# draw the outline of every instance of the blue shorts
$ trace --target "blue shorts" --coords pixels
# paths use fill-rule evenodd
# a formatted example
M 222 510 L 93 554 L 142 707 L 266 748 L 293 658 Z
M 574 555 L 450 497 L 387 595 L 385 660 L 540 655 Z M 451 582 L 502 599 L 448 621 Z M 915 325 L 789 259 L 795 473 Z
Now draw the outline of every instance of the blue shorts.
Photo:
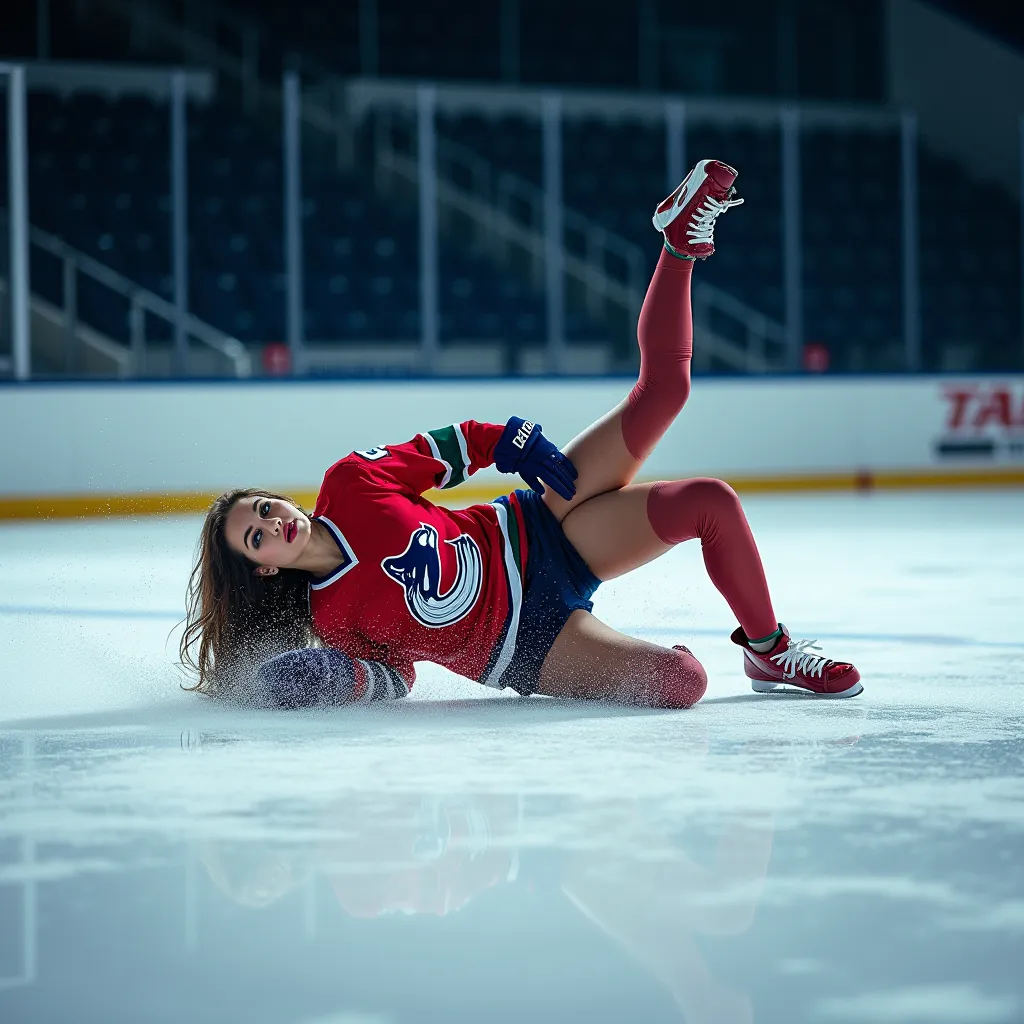
M 502 683 L 525 695 L 535 693 L 543 661 L 572 612 L 579 609 L 591 612 L 594 606 L 590 599 L 601 583 L 566 537 L 559 523 L 535 491 L 519 489 L 514 492 L 521 508 L 527 540 L 527 559 L 516 649 L 508 668 L 502 676 Z M 508 507 L 508 497 L 497 500 Z

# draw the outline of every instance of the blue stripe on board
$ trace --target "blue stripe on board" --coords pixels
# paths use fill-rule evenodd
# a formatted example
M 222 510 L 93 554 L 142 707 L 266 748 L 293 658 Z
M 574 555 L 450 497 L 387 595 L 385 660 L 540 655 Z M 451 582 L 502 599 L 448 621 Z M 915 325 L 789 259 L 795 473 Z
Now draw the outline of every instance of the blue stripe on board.
M 918 646 L 946 646 L 999 649 L 1024 649 L 1024 642 L 999 640 L 990 641 L 946 635 L 866 633 L 810 629 L 805 635 L 847 641 L 877 643 L 896 643 Z M 0 616 L 9 615 L 81 618 L 170 620 L 179 621 L 185 617 L 183 611 L 110 608 L 65 607 L 34 605 L 0 605 Z M 724 637 L 723 630 L 705 628 L 632 626 L 621 628 L 624 633 L 644 637 L 666 637 L 677 639 L 693 636 Z
M 262 377 L 238 378 L 212 377 L 177 377 L 130 379 L 110 378 L 69 379 L 65 377 L 39 377 L 24 382 L 6 378 L 0 380 L 0 390 L 60 388 L 78 388 L 97 389 L 115 387 L 119 390 L 172 388 L 183 386 L 196 387 L 227 386 L 241 388 L 271 386 L 276 388 L 297 387 L 344 382 L 412 384 L 425 383 L 461 383 L 474 388 L 483 383 L 549 383 L 563 385 L 568 382 L 607 382 L 622 381 L 628 388 L 637 376 L 621 373 L 597 374 L 540 374 L 518 377 L 505 374 L 432 374 L 425 372 L 395 373 L 367 371 L 363 373 L 322 374 L 283 378 Z M 793 381 L 809 382 L 813 385 L 841 383 L 850 381 L 897 380 L 933 381 L 962 380 L 1017 381 L 1021 375 L 1019 371 L 950 371 L 922 373 L 898 370 L 873 372 L 833 371 L 821 375 L 802 372 L 776 372 L 755 375 L 699 371 L 693 374 L 703 380 L 721 380 L 757 386 L 770 386 L 772 382 Z

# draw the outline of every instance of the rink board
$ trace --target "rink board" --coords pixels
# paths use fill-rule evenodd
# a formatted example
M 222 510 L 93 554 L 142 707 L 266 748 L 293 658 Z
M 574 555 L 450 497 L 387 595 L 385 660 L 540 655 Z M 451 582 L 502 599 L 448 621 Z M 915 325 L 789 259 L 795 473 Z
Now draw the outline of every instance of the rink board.
M 407 440 L 416 433 L 455 420 L 501 421 L 516 414 L 539 420 L 548 436 L 562 445 L 621 400 L 633 383 L 628 378 L 461 379 L 35 384 L 0 388 L 8 441 L 0 449 L 0 518 L 185 511 L 203 508 L 211 495 L 233 486 L 254 485 L 287 491 L 306 501 L 316 492 L 325 468 L 348 451 Z M 645 479 L 710 475 L 724 477 L 745 491 L 1024 483 L 1024 376 L 698 379 L 685 410 L 643 468 Z M 495 495 L 508 485 L 494 471 L 484 470 L 458 493 L 466 501 Z

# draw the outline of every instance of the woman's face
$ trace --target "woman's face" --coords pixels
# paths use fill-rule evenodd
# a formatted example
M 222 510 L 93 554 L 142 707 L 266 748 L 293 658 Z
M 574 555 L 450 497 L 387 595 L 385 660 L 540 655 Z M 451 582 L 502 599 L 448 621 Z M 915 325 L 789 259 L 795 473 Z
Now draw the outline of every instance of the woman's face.
M 261 567 L 274 570 L 293 566 L 301 555 L 311 537 L 311 524 L 309 518 L 299 509 L 288 501 L 267 496 L 257 495 L 239 499 L 228 514 L 225 527 L 226 537 L 230 548 Z

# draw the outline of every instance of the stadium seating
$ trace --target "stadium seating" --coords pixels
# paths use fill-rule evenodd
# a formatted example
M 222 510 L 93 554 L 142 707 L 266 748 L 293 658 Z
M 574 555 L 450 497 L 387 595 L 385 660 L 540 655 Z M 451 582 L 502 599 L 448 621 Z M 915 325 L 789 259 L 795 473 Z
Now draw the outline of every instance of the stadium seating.
M 778 96 L 785 87 L 773 41 L 784 27 L 760 0 L 738 0 L 728 8 L 693 10 L 658 3 L 658 45 L 643 49 L 635 5 L 595 0 L 583 19 L 568 0 L 519 0 L 516 5 L 377 0 L 376 73 L 385 76 L 548 83 L 633 89 L 642 84 L 694 94 Z M 898 136 L 895 131 L 815 129 L 801 139 L 804 335 L 829 347 L 834 370 L 900 370 L 904 356 Z M 167 109 L 146 99 L 30 93 L 30 179 L 33 221 L 162 295 L 171 295 Z M 236 103 L 190 108 L 190 295 L 196 313 L 251 343 L 285 334 L 280 144 L 276 129 L 243 118 Z M 925 369 L 1010 369 L 1022 366 L 1019 215 L 1016 203 L 921 148 L 919 165 L 921 343 Z M 337 173 L 331 157 L 306 141 L 303 154 L 307 338 L 337 342 L 414 339 L 419 331 L 416 203 L 384 205 L 367 176 Z M 719 252 L 698 273 L 775 319 L 784 318 L 780 134 L 772 125 L 689 123 L 686 157 L 718 156 L 738 165 L 745 206 L 725 217 L 718 228 Z M 651 267 L 659 251 L 648 215 L 666 189 L 664 132 L 658 121 L 578 119 L 564 125 L 565 203 L 644 248 Z M 544 302 L 524 273 L 496 267 L 483 252 L 446 234 L 441 248 L 441 340 L 480 339 L 536 344 L 544 338 Z M 798 20 L 799 96 L 882 101 L 880 8 L 837 0 Z M 315 56 L 345 76 L 366 71 L 358 4 L 295 5 L 276 0 L 218 0 L 260 28 L 260 69 L 273 79 L 294 52 Z M 439 117 L 439 133 L 530 182 L 541 181 L 541 132 L 534 119 L 463 114 Z M 54 48 L 64 57 L 107 59 L 139 49 L 124 20 L 98 10 L 86 18 L 55 18 Z M 85 319 L 116 337 L 126 338 L 126 302 L 83 281 L 78 304 Z M 628 349 L 625 327 L 589 319 L 570 287 L 566 320 L 570 340 L 611 340 Z M 500 45 L 502 9 L 518 11 L 517 68 L 510 68 Z M 53 298 L 59 293 L 60 267 L 36 254 L 33 285 Z M 834 47 L 841 35 L 852 48 L 854 75 L 839 92 Z M 156 51 L 132 55 L 167 63 L 180 54 Z M 166 17 L 186 19 L 180 3 L 161 5 Z M 570 30 L 581 58 L 567 56 L 563 41 Z M 983 216 L 952 195 L 982 200 Z M 20 19 L 24 45 L 31 45 L 33 25 Z M 652 73 L 640 66 L 642 54 L 655 54 Z M 751 31 L 731 31 L 738 19 Z
M 801 140 L 804 336 L 830 347 L 833 368 L 854 371 L 901 369 L 904 361 L 899 139 L 895 130 L 806 131 Z M 743 0 L 720 9 L 656 5 L 659 27 L 654 48 L 639 46 L 637 8 L 610 0 L 594 0 L 583 19 L 568 0 L 518 0 L 518 81 L 634 89 L 645 84 L 691 94 L 778 96 L 785 87 L 774 42 L 785 29 L 774 6 Z M 1020 216 L 1015 202 L 970 180 L 958 166 L 920 149 L 919 248 L 922 363 L 926 370 L 1021 367 Z M 780 132 L 769 127 L 694 125 L 685 144 L 690 159 L 713 154 L 738 165 L 746 206 L 722 223 L 720 252 L 699 272 L 772 317 L 783 317 Z M 663 131 L 652 123 L 568 122 L 564 137 L 566 202 L 652 252 L 648 211 L 666 189 Z M 378 0 L 377 13 L 378 75 L 495 80 L 510 71 L 502 62 L 500 4 L 464 5 L 447 0 L 426 7 L 416 0 Z M 880 6 L 839 0 L 805 9 L 793 28 L 801 65 L 790 83 L 801 98 L 884 101 L 884 29 Z M 343 75 L 364 72 L 356 5 L 295 10 L 277 0 L 226 0 L 233 8 L 269 28 L 270 46 L 314 54 Z M 441 133 L 534 183 L 540 182 L 540 131 L 524 118 L 467 116 L 442 120 Z M 950 195 L 984 196 L 987 213 L 983 232 L 962 203 L 950 204 Z M 570 32 L 574 41 L 571 56 L 562 43 Z M 640 67 L 643 52 L 655 67 Z
M 895 370 L 903 366 L 902 253 L 898 137 L 894 130 L 844 132 L 814 128 L 801 136 L 805 338 L 828 345 L 834 369 L 854 371 Z M 30 180 L 32 220 L 142 285 L 171 296 L 167 108 L 141 98 L 108 99 L 79 92 L 72 99 L 34 90 L 30 95 Z M 189 108 L 190 299 L 197 315 L 250 343 L 283 338 L 285 318 L 281 163 L 278 140 L 225 104 Z M 923 364 L 926 369 L 988 369 L 1020 365 L 1017 210 L 994 190 L 978 191 L 957 166 L 923 151 L 920 158 L 920 261 Z M 417 223 L 415 205 L 385 205 L 359 174 L 339 175 L 329 155 L 310 145 L 303 151 L 307 338 L 316 342 L 414 340 L 419 332 Z M 686 137 L 688 159 L 714 154 L 739 166 L 746 205 L 720 222 L 718 253 L 698 273 L 770 316 L 783 320 L 780 134 L 771 126 L 692 124 Z M 653 205 L 666 193 L 664 131 L 657 122 L 569 120 L 564 132 L 565 202 L 644 248 L 652 266 L 659 249 L 648 219 Z M 544 338 L 544 302 L 523 275 L 496 269 L 471 248 L 449 239 L 441 249 L 441 339 L 537 344 Z M 537 122 L 523 117 L 440 116 L 439 133 L 529 181 L 541 181 L 541 134 Z M 114 337 L 127 339 L 127 303 L 83 280 L 78 306 L 84 319 Z M 591 321 L 571 298 L 566 321 L 570 340 L 608 338 L 605 325 Z M 60 272 L 54 261 L 38 255 L 33 264 L 33 285 L 47 297 L 59 296 Z M 988 210 L 983 233 L 966 205 L 949 204 L 950 193 L 985 195 Z
M 808 130 L 801 135 L 804 339 L 825 344 L 832 354 L 832 368 L 853 371 L 899 370 L 904 366 L 900 138 L 894 129 Z M 933 156 L 923 146 L 919 161 L 919 246 L 922 356 L 924 369 L 977 369 L 1020 365 L 1018 215 L 1011 200 L 971 182 L 957 165 Z M 688 160 L 714 155 L 741 169 L 738 190 L 747 203 L 719 222 L 719 252 L 699 270 L 701 277 L 729 291 L 771 317 L 784 319 L 782 246 L 781 139 L 777 127 L 749 125 L 718 126 L 697 123 L 686 134 Z M 567 121 L 564 134 L 564 201 L 649 251 L 651 264 L 659 251 L 650 226 L 650 212 L 667 191 L 664 128 L 655 122 L 584 120 Z M 441 119 L 441 134 L 537 185 L 541 180 L 541 134 L 537 122 L 514 116 L 487 118 L 466 115 Z M 965 205 L 949 201 L 955 195 L 984 194 L 992 210 L 982 232 Z
M 81 92 L 68 99 L 44 92 L 30 93 L 30 193 L 32 221 L 138 283 L 169 298 L 171 293 L 168 108 L 137 97 L 114 102 Z M 282 170 L 279 146 L 231 108 L 194 106 L 189 111 L 190 306 L 198 316 L 250 343 L 282 339 L 285 331 Z M 419 337 L 418 230 L 415 209 L 384 205 L 359 176 L 339 174 L 329 159 L 304 150 L 303 187 L 307 339 L 314 341 L 411 341 Z M 498 273 L 474 254 L 452 244 L 441 249 L 440 331 L 442 339 L 538 343 L 544 334 L 543 302 L 518 275 Z M 83 319 L 117 339 L 127 339 L 127 303 L 83 279 L 78 305 Z M 60 270 L 53 259 L 37 253 L 33 262 L 33 286 L 52 300 L 59 297 Z M 573 335 L 586 337 L 593 333 L 585 317 L 572 313 Z

